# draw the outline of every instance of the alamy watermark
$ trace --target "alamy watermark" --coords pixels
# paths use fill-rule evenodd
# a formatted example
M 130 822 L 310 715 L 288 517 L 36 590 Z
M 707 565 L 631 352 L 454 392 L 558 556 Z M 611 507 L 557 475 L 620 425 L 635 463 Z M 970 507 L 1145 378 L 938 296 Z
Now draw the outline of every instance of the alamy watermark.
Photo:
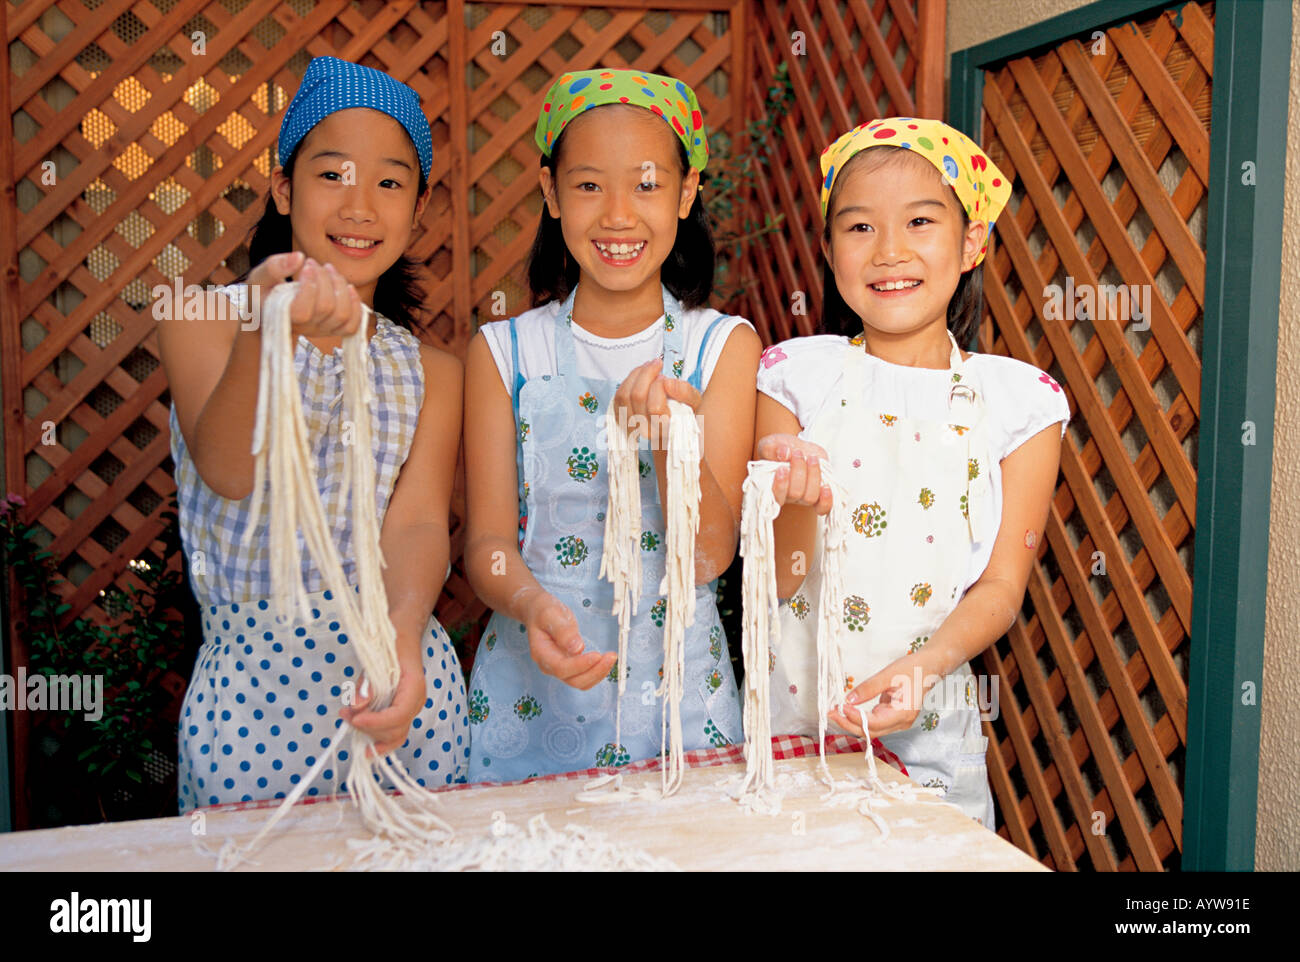
M 909 674 L 900 673 L 890 678 L 890 706 L 906 710 L 916 705 L 916 694 L 924 692 L 920 707 L 920 726 L 927 730 L 938 725 L 939 713 L 967 707 L 979 709 L 981 721 L 994 721 L 1000 716 L 999 699 L 999 679 L 998 675 L 952 674 L 942 676 L 926 674 L 918 664 Z
M 93 722 L 100 720 L 103 714 L 103 676 L 86 674 L 74 675 L 60 675 L 28 674 L 25 668 L 19 667 L 16 676 L 0 672 L 0 711 L 26 710 L 39 711 L 80 711 L 85 720 Z
M 667 450 L 671 420 L 670 415 L 648 415 L 635 414 L 628 416 L 625 409 L 621 409 L 616 420 L 619 429 L 628 434 L 635 433 L 639 439 L 643 438 L 647 440 L 651 448 L 657 450 Z M 603 419 L 597 435 L 596 443 L 597 449 L 603 451 L 608 450 L 608 438 L 607 427 Z M 702 436 L 703 428 L 703 419 L 696 416 Z M 686 452 L 693 455 L 699 452 Z
M 1144 331 L 1150 328 L 1151 306 L 1151 286 L 1145 284 L 1123 285 L 1093 284 L 1075 285 L 1072 276 L 1066 275 L 1064 288 L 1055 284 L 1047 285 L 1043 291 L 1043 319 L 1048 320 L 1074 320 L 1078 318 L 1094 321 L 1115 320 L 1132 323 L 1133 331 Z
M 152 287 L 151 294 L 154 300 L 152 313 L 155 320 L 239 320 L 243 331 L 257 330 L 261 315 L 261 288 L 250 285 L 247 289 L 247 301 L 241 309 L 229 298 L 223 295 L 219 287 L 193 284 L 183 285 L 181 278 L 175 277 L 171 285 L 159 284 Z

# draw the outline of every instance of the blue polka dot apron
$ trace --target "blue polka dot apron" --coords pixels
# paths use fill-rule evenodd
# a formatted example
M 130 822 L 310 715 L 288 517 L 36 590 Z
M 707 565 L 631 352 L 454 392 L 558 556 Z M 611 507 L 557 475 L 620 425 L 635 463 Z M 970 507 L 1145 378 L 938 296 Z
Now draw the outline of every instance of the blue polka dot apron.
M 848 631 L 842 650 L 848 688 L 855 687 L 910 651 L 918 650 L 956 607 L 969 574 L 974 531 L 979 530 L 980 513 L 989 510 L 988 472 L 996 468 L 990 459 L 983 402 L 967 384 L 966 364 L 950 334 L 949 421 L 937 422 L 906 418 L 896 411 L 863 411 L 869 363 L 860 342 L 845 345 L 841 394 L 833 394 L 803 436 L 828 450 L 832 472 L 848 493 L 853 529 L 849 541 L 842 618 Z M 975 678 L 966 663 L 933 687 L 910 729 L 880 737 L 918 783 L 941 789 L 944 798 L 992 830 L 995 816 L 985 763 L 987 739 L 982 733 Z M 816 631 L 821 565 L 813 564 L 801 589 L 780 608 L 781 642 L 776 649 L 772 681 L 774 732 L 812 734 L 817 730 L 816 677 Z
M 179 806 L 182 814 L 197 806 L 286 796 L 295 787 L 337 733 L 345 695 L 355 701 L 362 673 L 353 645 L 339 627 L 338 607 L 329 590 L 308 594 L 314 620 L 278 625 L 264 602 L 210 606 L 204 610 L 204 639 L 181 713 L 179 737 Z M 423 785 L 434 787 L 462 781 L 470 744 L 464 687 L 459 664 L 447 634 L 431 616 L 421 641 L 427 699 L 401 747 L 392 754 Z M 336 763 L 326 767 L 307 791 L 308 796 L 339 793 L 348 767 L 348 750 L 339 748 Z
M 640 439 L 642 590 L 629 632 L 626 691 L 622 698 L 621 741 L 615 742 L 618 664 L 602 682 L 585 692 L 541 672 L 531 656 L 525 626 L 499 613 L 492 614 L 474 663 L 468 702 L 472 732 L 469 780 L 508 780 L 592 767 L 611 767 L 654 756 L 661 751 L 661 704 L 655 693 L 662 679 L 666 599 L 658 592 L 665 570 L 665 528 L 652 456 L 646 439 Z M 520 375 L 517 335 L 511 320 L 519 489 L 521 554 L 540 585 L 572 609 L 587 650 L 617 652 L 617 620 L 612 613 L 613 587 L 598 576 L 608 498 L 607 449 L 602 436 L 606 413 L 620 382 L 578 377 L 571 323 L 575 289 L 555 317 L 556 374 L 524 379 Z M 742 737 L 739 696 L 715 602 L 714 584 L 696 587 L 696 619 L 685 637 L 685 687 L 680 709 L 686 750 L 733 743 Z M 679 378 L 684 367 L 682 312 L 675 298 L 664 289 L 664 373 Z M 703 356 L 717 319 L 703 341 L 690 384 L 700 389 Z

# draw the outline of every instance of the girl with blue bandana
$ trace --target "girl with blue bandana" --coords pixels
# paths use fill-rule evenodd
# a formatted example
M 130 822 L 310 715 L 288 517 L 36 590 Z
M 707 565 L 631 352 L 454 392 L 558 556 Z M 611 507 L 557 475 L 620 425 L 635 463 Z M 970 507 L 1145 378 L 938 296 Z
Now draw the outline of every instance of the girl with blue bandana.
M 179 807 L 182 812 L 203 805 L 284 797 L 309 769 L 345 719 L 374 738 L 377 752 L 391 752 L 421 784 L 431 787 L 464 780 L 469 738 L 462 673 L 449 638 L 431 614 L 449 564 L 448 510 L 458 447 L 462 380 L 459 362 L 422 344 L 411 331 L 420 296 L 406 249 L 428 199 L 432 136 L 415 92 L 382 72 L 330 57 L 312 60 L 282 122 L 267 208 L 250 241 L 250 260 L 255 266 L 244 281 L 221 289 L 219 311 L 196 322 L 192 313 L 174 310 L 161 325 L 160 344 L 172 394 L 171 431 L 183 539 L 190 562 L 191 585 L 202 607 L 204 638 L 185 699 L 179 730 Z M 277 624 L 270 614 L 268 518 L 249 515 L 255 472 L 250 449 L 259 378 L 260 304 L 271 286 L 292 278 L 301 285 L 291 307 L 295 353 L 317 484 L 350 585 L 357 579 L 350 506 L 339 494 L 352 427 L 343 418 L 341 341 L 362 323 L 362 303 L 372 308 L 368 332 L 375 407 L 372 414 L 385 584 L 403 672 L 392 705 L 381 711 L 366 710 L 354 648 L 339 627 L 337 604 L 308 553 L 301 573 L 312 605 L 312 620 Z M 346 750 L 307 792 L 313 795 L 339 792 Z
M 471 780 L 507 780 L 594 767 L 615 767 L 659 753 L 665 600 L 658 591 L 665 568 L 664 502 L 668 398 L 696 409 L 703 436 L 701 523 L 696 548 L 696 617 L 686 636 L 686 686 L 681 706 L 686 750 L 724 745 L 742 738 L 738 693 L 710 582 L 730 564 L 736 548 L 742 484 L 753 428 L 754 378 L 760 343 L 749 322 L 705 308 L 713 281 L 714 253 L 698 185 L 709 152 L 699 104 L 690 86 L 672 78 L 631 70 L 588 70 L 565 74 L 549 89 L 536 127 L 544 208 L 527 270 L 536 307 L 513 319 L 485 325 L 471 343 L 467 362 L 465 420 L 468 520 L 465 564 L 476 593 L 494 610 L 475 659 L 470 688 Z M 616 664 L 618 632 L 611 584 L 599 577 L 608 494 L 607 448 L 602 433 L 608 408 L 640 432 L 642 594 L 630 629 L 628 665 Z M 619 739 L 615 735 L 620 673 L 626 673 Z
M 772 490 L 782 510 L 774 525 L 777 589 L 783 603 L 771 685 L 773 732 L 812 734 L 818 730 L 816 635 L 821 573 L 817 519 L 832 507 L 823 465 L 846 491 L 851 516 L 843 609 L 830 613 L 844 628 L 841 654 L 849 687 L 845 708 L 827 716 L 837 729 L 861 736 L 864 726 L 901 760 L 910 775 L 992 830 L 995 821 L 980 717 L 996 718 L 997 690 L 987 676 L 977 680 L 967 663 L 1008 631 L 1020 609 L 1052 497 L 1069 409 L 1062 389 L 1048 374 L 1014 358 L 965 352 L 982 314 L 981 269 L 992 226 L 1011 195 L 1011 183 L 980 148 L 946 123 L 920 118 L 887 118 L 864 123 L 836 140 L 821 156 L 825 305 L 820 335 L 788 340 L 764 351 L 758 376 L 757 457 L 781 461 Z M 807 557 L 806 576 L 789 559 Z

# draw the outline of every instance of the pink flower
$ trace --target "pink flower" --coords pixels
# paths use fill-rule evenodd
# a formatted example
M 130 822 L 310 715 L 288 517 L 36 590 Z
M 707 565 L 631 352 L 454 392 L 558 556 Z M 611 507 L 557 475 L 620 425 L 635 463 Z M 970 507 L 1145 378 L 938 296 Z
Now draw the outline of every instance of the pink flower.
M 1050 386 L 1054 392 L 1060 392 L 1061 388 L 1058 383 L 1047 374 L 1043 373 L 1039 376 L 1039 381 Z
M 861 465 L 861 459 L 855 459 L 852 463 L 854 468 L 859 468 Z
M 15 506 L 20 507 L 26 506 L 26 500 L 19 495 L 11 492 L 6 496 L 6 500 Z
M 769 368 L 780 361 L 787 359 L 787 356 L 779 346 L 771 346 L 764 350 L 760 358 L 760 361 L 764 368 Z
M 792 683 L 789 687 L 789 691 L 791 695 L 797 694 L 797 686 Z

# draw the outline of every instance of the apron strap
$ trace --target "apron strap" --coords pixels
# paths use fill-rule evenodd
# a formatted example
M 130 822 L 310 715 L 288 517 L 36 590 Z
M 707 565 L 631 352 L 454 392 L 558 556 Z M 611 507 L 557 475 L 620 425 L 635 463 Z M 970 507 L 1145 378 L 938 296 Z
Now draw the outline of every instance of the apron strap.
M 703 391 L 702 385 L 705 355 L 713 334 L 722 321 L 732 317 L 732 315 L 720 315 L 709 325 L 701 342 L 695 366 L 689 379 L 689 383 L 698 391 Z
M 520 368 L 520 363 L 516 317 L 509 318 L 513 371 L 512 398 L 516 443 L 516 459 L 518 514 L 518 537 L 520 548 L 523 544 L 527 516 L 522 445 L 523 441 L 520 407 L 520 394 L 525 381 Z
M 517 423 L 519 418 L 519 398 L 522 387 L 525 382 L 520 367 L 517 324 L 516 326 L 516 318 L 512 317 L 508 320 L 511 342 L 513 379 L 512 390 L 512 407 Z

